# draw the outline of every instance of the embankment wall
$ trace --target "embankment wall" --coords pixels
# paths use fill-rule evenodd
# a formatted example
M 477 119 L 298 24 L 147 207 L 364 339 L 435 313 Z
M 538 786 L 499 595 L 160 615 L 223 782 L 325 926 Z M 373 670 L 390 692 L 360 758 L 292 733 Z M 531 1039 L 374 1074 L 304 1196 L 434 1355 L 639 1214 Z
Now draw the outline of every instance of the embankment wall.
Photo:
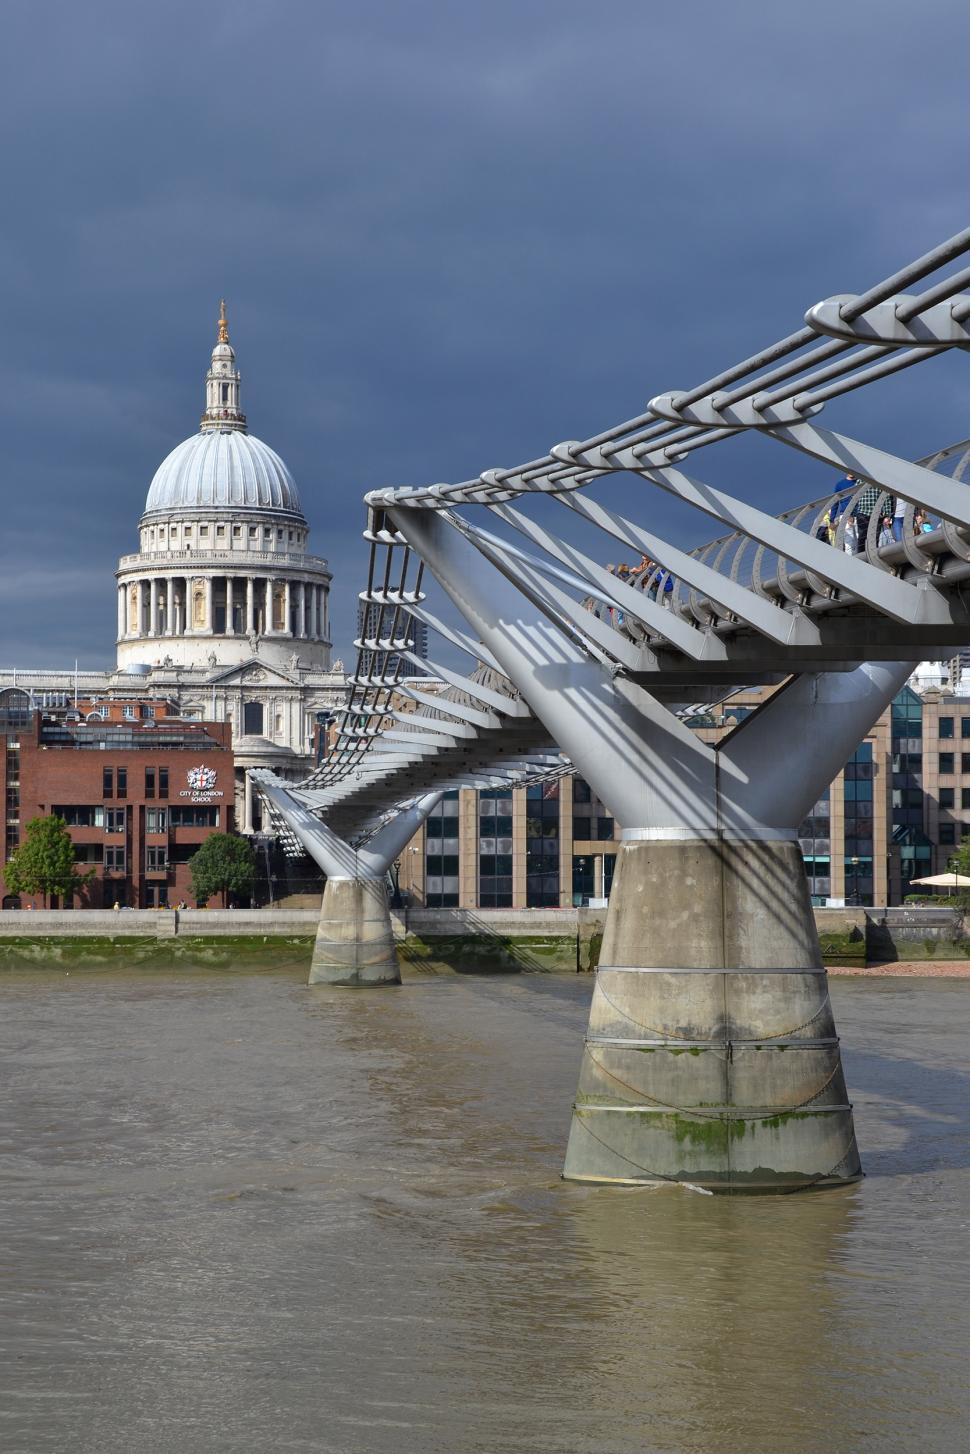
M 116 958 L 120 949 L 136 960 L 198 957 L 208 962 L 217 951 L 219 960 L 272 954 L 295 958 L 310 951 L 319 918 L 317 908 L 284 908 L 271 910 L 130 910 L 0 911 L 0 963 L 23 959 Z M 533 971 L 588 972 L 597 967 L 606 913 L 602 909 L 573 908 L 556 910 L 413 910 L 391 915 L 402 963 L 419 972 Z M 816 910 L 816 921 L 826 963 L 857 963 L 970 958 L 970 915 L 958 909 L 902 907 L 894 908 Z

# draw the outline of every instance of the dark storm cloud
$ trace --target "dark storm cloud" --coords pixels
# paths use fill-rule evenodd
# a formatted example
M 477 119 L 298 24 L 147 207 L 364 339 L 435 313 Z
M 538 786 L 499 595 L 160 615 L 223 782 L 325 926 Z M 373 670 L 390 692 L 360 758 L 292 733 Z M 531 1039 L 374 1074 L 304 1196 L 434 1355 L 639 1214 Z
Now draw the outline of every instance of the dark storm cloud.
M 291 464 L 313 528 L 313 546 L 334 564 L 336 649 L 346 657 L 363 565 L 360 496 L 367 487 L 468 477 L 637 412 L 651 394 L 701 378 L 795 326 L 815 298 L 863 286 L 964 225 L 965 8 L 955 3 L 760 4 L 534 3 L 246 3 L 209 12 L 196 4 L 92 4 L 7 4 L 0 112 L 4 135 L 0 277 L 3 286 L 0 664 L 105 664 L 113 660 L 115 558 L 136 545 L 135 526 L 152 473 L 169 448 L 196 428 L 218 297 L 226 294 L 251 426 Z M 933 364 L 854 409 L 853 425 L 911 456 L 967 433 L 963 391 Z M 782 505 L 818 479 L 802 461 L 739 450 L 718 461 L 719 481 Z M 696 520 L 683 538 L 704 539 L 710 528 Z

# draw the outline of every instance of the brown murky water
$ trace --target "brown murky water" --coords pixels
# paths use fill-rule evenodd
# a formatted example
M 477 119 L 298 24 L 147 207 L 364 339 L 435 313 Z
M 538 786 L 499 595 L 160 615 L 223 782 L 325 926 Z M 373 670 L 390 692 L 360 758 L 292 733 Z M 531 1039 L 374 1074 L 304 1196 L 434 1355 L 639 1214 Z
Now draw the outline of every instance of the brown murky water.
M 959 1450 L 967 1445 L 970 1219 L 968 1022 L 970 985 L 964 981 L 838 980 L 832 985 L 869 1179 L 857 1187 L 811 1196 L 725 1201 L 675 1189 L 589 1189 L 561 1183 L 559 1175 L 591 984 L 571 977 L 429 979 L 384 992 L 307 990 L 297 967 L 266 971 L 7 972 L 0 982 L 0 1257 L 2 1268 L 0 1447 L 8 1454 L 219 1454 L 315 1450 L 347 1454 L 467 1454 L 747 1450 L 757 1454 Z

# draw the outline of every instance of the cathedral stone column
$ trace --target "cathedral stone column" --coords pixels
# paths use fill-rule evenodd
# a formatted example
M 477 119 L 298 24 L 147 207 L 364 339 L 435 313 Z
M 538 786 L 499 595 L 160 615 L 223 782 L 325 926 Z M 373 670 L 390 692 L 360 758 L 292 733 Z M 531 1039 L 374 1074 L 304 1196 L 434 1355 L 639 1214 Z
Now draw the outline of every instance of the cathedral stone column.
M 173 577 L 168 577 L 166 583 L 166 635 L 171 636 L 176 634 L 175 601 L 175 585 Z
M 117 593 L 117 633 L 119 640 L 126 635 L 126 587 L 123 585 L 119 585 Z
M 271 578 L 266 578 L 263 583 L 264 587 L 264 634 L 268 635 L 272 633 L 273 627 L 273 583 Z
M 157 579 L 153 577 L 150 582 L 149 630 L 149 635 L 153 636 L 157 635 L 158 613 L 158 583 Z
M 306 591 L 305 582 L 297 581 L 296 634 L 299 639 L 304 639 L 306 635 L 306 618 L 305 611 Z
M 234 590 L 232 577 L 227 575 L 226 578 L 226 620 L 225 631 L 227 635 L 234 635 Z
M 245 614 L 246 630 L 248 634 L 255 630 L 254 582 L 253 577 L 249 576 L 246 579 L 246 603 Z

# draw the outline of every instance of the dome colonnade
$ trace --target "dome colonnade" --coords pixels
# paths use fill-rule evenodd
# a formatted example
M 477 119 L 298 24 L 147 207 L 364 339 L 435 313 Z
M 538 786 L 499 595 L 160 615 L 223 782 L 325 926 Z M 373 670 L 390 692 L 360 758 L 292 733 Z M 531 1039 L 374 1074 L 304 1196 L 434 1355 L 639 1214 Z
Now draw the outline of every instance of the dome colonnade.
M 276 567 L 286 575 L 251 573 L 241 565 L 217 574 L 211 570 L 211 556 L 196 558 L 192 574 L 172 574 L 161 557 L 156 569 L 150 556 L 132 555 L 122 558 L 118 594 L 118 644 L 168 637 L 252 636 L 271 637 L 329 645 L 329 617 L 326 585 L 301 573 L 308 565 L 326 571 L 326 560 L 310 556 L 296 562 L 286 556 L 266 562 L 263 569 Z

